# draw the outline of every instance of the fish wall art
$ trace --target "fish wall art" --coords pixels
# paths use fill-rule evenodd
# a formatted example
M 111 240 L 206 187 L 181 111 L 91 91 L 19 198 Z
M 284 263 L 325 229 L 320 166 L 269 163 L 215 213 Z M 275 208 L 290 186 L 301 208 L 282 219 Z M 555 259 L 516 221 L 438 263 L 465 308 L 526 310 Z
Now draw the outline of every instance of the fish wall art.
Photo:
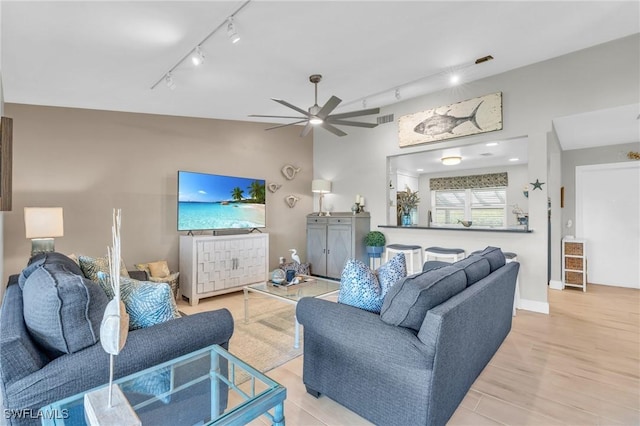
M 502 92 L 495 93 L 424 111 L 403 116 L 399 120 L 399 147 L 405 147 L 425 143 L 435 142 L 448 139 L 481 133 L 502 130 Z

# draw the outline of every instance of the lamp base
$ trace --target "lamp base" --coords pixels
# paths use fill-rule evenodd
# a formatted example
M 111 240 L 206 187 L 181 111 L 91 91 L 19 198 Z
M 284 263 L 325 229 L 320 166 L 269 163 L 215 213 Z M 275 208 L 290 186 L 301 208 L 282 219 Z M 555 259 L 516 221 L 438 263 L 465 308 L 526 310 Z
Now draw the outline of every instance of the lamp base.
M 55 251 L 54 238 L 40 238 L 36 239 L 32 239 L 32 244 L 31 255 L 33 256 L 40 253 L 44 253 L 51 252 Z

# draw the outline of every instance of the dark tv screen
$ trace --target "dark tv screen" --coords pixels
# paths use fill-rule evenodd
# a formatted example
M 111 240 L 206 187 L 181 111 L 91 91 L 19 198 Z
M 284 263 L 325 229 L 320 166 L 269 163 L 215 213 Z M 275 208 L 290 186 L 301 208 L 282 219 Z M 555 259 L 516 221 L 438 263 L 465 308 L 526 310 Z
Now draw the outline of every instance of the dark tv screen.
M 221 229 L 243 229 L 262 228 L 266 227 L 265 190 L 265 180 L 259 179 L 183 171 L 178 171 L 178 231 L 214 230 Z

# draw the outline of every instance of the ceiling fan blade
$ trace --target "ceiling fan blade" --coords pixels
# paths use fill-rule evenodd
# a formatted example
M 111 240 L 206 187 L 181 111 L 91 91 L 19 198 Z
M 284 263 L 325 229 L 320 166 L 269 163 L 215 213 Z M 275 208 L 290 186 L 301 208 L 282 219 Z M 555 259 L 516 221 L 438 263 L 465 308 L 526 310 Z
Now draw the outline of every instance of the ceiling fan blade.
M 271 127 L 264 130 L 271 130 L 279 128 L 285 127 L 302 123 L 308 120 L 305 119 L 303 120 L 291 123 Z
M 313 127 L 313 125 L 309 122 L 307 122 L 306 126 L 305 126 L 300 134 L 300 137 L 305 137 L 310 132 Z
M 306 119 L 306 117 L 293 116 L 289 116 L 269 115 L 264 115 L 250 114 L 252 115 L 248 115 L 248 117 L 253 117 L 272 118 L 278 118 L 297 119 Z
M 342 101 L 341 99 L 335 96 L 332 96 L 324 105 L 316 115 L 320 118 L 324 120 Z
M 307 117 L 309 116 L 309 115 L 308 111 L 306 111 L 291 104 L 286 101 L 279 99 L 272 98 L 272 100 L 290 108 L 302 114 Z
M 320 124 L 323 128 L 338 136 L 344 136 L 348 134 L 346 133 L 332 125 L 325 121 L 321 124 Z
M 367 109 L 349 112 L 331 115 L 330 118 L 337 119 L 347 118 L 368 115 L 376 114 L 380 112 L 380 108 L 370 108 L 372 109 Z
M 373 128 L 377 126 L 379 124 L 375 123 L 368 123 L 351 121 L 343 120 L 334 120 L 330 117 L 327 121 L 331 124 L 340 125 L 352 126 L 368 128 Z

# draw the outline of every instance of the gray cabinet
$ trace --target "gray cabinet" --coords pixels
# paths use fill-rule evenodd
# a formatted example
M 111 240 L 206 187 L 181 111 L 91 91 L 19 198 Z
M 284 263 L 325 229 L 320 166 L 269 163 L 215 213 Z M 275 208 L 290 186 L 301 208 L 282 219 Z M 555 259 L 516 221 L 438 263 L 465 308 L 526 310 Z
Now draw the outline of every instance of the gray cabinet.
M 370 217 L 369 213 L 354 214 L 350 213 L 332 213 L 332 216 L 319 216 L 312 214 L 307 216 L 307 258 L 311 266 L 311 273 L 315 275 L 339 279 L 347 259 L 356 258 L 368 265 L 368 260 L 364 243 L 365 235 L 370 231 Z

